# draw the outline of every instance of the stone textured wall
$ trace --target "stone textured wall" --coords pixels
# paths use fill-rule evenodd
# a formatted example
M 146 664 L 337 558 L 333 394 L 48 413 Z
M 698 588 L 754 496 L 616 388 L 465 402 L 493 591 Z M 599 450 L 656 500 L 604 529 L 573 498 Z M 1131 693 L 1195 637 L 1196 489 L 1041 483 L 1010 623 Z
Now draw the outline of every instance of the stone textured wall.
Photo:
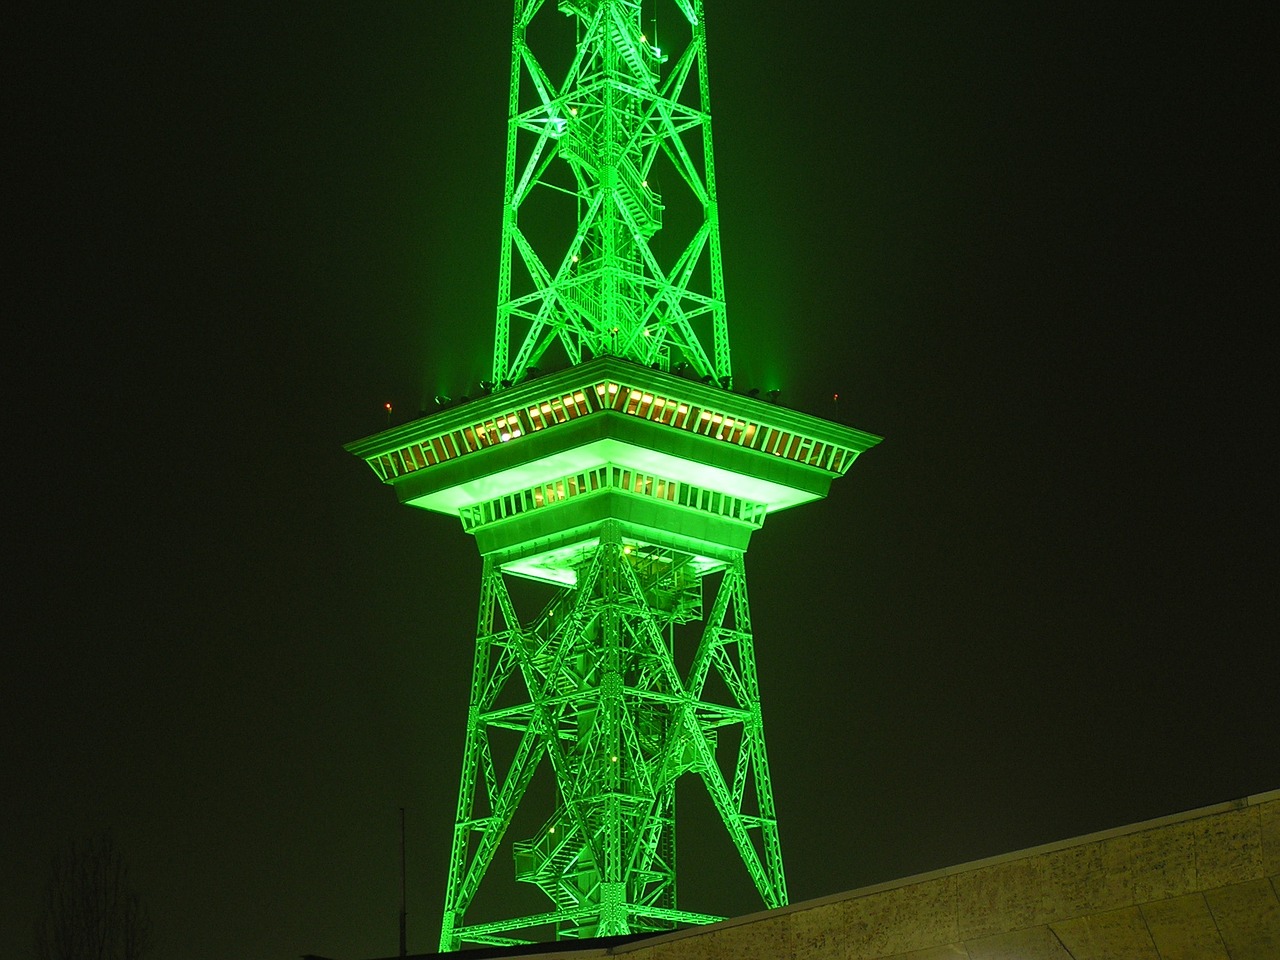
M 1280 960 L 1280 790 L 1243 800 L 1105 832 L 739 919 L 614 948 L 610 954 L 634 960 L 958 960 Z

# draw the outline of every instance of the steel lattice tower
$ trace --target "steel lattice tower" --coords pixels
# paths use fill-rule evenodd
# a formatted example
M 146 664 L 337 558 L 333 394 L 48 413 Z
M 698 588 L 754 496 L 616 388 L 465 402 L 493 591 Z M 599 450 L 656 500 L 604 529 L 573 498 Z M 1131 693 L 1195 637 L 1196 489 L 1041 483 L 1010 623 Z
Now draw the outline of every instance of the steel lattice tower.
M 494 364 L 482 396 L 349 445 L 409 505 L 458 516 L 484 557 L 475 656 L 440 949 L 545 939 L 623 934 L 719 919 L 677 907 L 675 785 L 685 772 L 700 777 L 766 907 L 788 902 L 760 708 L 744 560 L 749 538 L 769 513 L 824 497 L 831 481 L 880 438 L 732 391 L 718 221 L 702 0 L 534 0 L 516 0 Z M 545 762 L 555 778 L 555 797 L 535 834 L 512 842 L 516 879 L 536 885 L 549 898 L 544 912 L 474 922 L 466 916 L 538 768 Z M 518 611 L 508 579 L 514 577 L 550 584 L 555 592 L 539 612 Z

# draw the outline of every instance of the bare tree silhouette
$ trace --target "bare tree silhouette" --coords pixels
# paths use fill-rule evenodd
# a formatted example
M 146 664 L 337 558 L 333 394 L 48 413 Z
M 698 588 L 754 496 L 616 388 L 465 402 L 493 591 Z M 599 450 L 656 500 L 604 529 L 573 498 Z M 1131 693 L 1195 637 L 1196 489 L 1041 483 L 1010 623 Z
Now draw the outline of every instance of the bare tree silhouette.
M 141 960 L 148 950 L 151 930 L 150 920 L 129 878 L 127 867 L 111 836 L 105 833 L 71 843 L 53 858 L 51 873 L 36 924 L 35 939 L 37 960 Z

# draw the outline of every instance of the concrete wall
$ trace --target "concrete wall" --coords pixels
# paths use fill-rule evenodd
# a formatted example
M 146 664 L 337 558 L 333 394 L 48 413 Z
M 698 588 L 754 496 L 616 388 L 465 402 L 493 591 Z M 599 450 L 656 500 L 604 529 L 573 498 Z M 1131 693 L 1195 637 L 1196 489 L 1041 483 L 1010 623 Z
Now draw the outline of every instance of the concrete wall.
M 1280 960 L 1280 790 L 1239 801 L 1078 838 L 717 924 L 615 947 L 606 953 L 634 960 L 793 960 L 914 960 Z

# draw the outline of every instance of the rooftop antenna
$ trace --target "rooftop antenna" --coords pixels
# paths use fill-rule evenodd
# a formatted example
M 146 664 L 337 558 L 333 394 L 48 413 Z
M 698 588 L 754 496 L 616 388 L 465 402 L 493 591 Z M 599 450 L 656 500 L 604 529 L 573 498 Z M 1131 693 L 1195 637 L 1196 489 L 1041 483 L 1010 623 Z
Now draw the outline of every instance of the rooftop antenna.
M 407 954 L 407 918 L 406 895 L 406 869 L 405 846 L 405 807 L 399 808 L 400 818 L 401 903 L 399 918 L 399 956 L 404 958 Z

